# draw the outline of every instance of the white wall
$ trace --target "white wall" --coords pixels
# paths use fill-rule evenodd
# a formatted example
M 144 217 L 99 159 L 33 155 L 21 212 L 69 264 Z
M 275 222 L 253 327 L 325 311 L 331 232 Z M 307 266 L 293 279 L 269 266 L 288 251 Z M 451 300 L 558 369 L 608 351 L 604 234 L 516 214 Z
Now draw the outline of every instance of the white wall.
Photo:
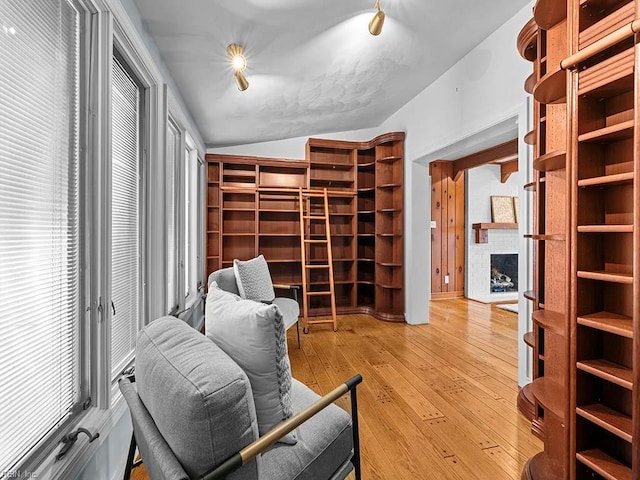
M 489 287 L 490 258 L 491 254 L 518 253 L 520 236 L 518 230 L 490 230 L 488 234 L 490 240 L 485 244 L 475 243 L 475 232 L 472 227 L 472 223 L 491 223 L 491 204 L 490 199 L 491 195 L 512 197 L 519 196 L 524 176 L 518 172 L 511 175 L 506 183 L 501 183 L 501 170 L 499 165 L 486 165 L 467 171 L 467 178 L 466 233 L 467 257 L 466 268 L 466 297 L 481 301 L 491 301 Z M 508 296 L 516 300 L 518 295 L 512 294 Z M 496 296 L 505 296 L 503 293 Z
M 436 158 L 434 154 L 447 147 L 474 138 L 474 134 L 502 124 L 520 114 L 527 95 L 522 88 L 533 66 L 520 57 L 516 48 L 516 39 L 520 30 L 531 17 L 534 1 L 513 17 L 469 53 L 454 66 L 376 129 L 326 134 L 319 137 L 362 141 L 370 139 L 381 133 L 392 131 L 407 131 L 405 151 L 405 226 L 406 304 L 407 322 L 414 324 L 428 322 L 428 302 L 430 295 L 430 233 L 428 228 L 430 220 L 430 185 L 426 163 Z M 209 152 L 289 158 L 303 158 L 306 137 L 240 146 L 208 149 Z M 478 144 L 488 139 L 477 138 Z

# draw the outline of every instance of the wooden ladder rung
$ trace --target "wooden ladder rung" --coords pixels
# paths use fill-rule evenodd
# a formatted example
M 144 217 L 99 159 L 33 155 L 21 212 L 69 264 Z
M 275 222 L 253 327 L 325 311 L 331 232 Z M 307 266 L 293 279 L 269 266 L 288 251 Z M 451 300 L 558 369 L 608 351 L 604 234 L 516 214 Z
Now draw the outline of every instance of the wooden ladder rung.
M 319 220 L 326 220 L 327 217 L 323 215 L 324 216 L 319 216 L 313 215 L 311 216 L 304 216 L 304 219 Z
M 324 194 L 322 193 L 304 193 L 303 191 L 302 195 L 303 197 L 312 198 L 324 198 Z
M 315 265 L 307 264 L 306 263 L 305 268 L 314 269 L 327 269 L 331 267 L 327 264 L 317 264 Z
M 307 292 L 307 295 L 310 296 L 324 296 L 331 295 L 331 291 L 315 291 L 313 292 Z
M 319 240 L 317 239 L 313 240 L 305 239 L 304 241 L 305 243 L 316 244 L 324 244 L 328 243 L 328 240 L 326 239 Z
M 333 319 L 327 319 L 323 320 L 309 320 L 306 322 L 310 325 L 319 324 L 332 324 L 334 323 Z

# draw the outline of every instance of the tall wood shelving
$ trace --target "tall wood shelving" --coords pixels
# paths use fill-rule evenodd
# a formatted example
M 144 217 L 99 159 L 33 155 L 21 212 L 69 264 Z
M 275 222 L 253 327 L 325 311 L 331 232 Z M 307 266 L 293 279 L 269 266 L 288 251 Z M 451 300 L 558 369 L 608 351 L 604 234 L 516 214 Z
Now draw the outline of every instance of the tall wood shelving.
M 311 138 L 307 143 L 305 160 L 291 160 L 207 154 L 208 169 L 216 169 L 216 183 L 209 182 L 207 217 L 207 231 L 216 227 L 216 233 L 207 236 L 207 274 L 218 268 L 231 266 L 234 258 L 248 259 L 262 253 L 267 258 L 274 283 L 301 284 L 301 264 L 298 189 L 328 189 L 335 290 L 338 313 L 369 313 L 386 321 L 404 321 L 403 210 L 403 181 L 404 133 L 390 133 L 364 143 Z M 326 315 L 330 312 L 329 298 L 317 296 L 310 299 L 310 315 Z M 326 271 L 310 270 L 310 289 L 326 290 L 328 280 Z M 326 245 L 310 243 L 307 258 L 320 261 L 327 258 Z M 311 213 L 324 211 L 321 198 L 311 198 Z M 313 231 L 321 226 L 311 223 L 310 237 L 324 235 L 324 231 Z
M 529 461 L 522 478 L 619 479 L 640 479 L 640 400 L 637 385 L 640 380 L 640 292 L 638 277 L 640 262 L 639 222 L 640 190 L 635 182 L 640 172 L 638 122 L 638 47 L 632 23 L 639 15 L 639 5 L 634 0 L 538 0 L 533 14 L 539 27 L 537 51 L 523 49 L 525 28 L 519 39 L 519 49 L 535 61 L 534 81 L 526 81 L 535 96 L 536 141 L 535 182 L 530 186 L 536 196 L 535 232 L 550 240 L 537 244 L 535 261 L 537 273 L 534 292 L 529 295 L 537 309 L 533 315 L 535 330 L 527 339 L 533 347 L 536 367 L 531 388 L 536 408 L 535 420 L 542 428 L 546 450 Z M 548 73 L 547 65 L 563 66 Z M 558 270 L 566 265 L 567 274 Z

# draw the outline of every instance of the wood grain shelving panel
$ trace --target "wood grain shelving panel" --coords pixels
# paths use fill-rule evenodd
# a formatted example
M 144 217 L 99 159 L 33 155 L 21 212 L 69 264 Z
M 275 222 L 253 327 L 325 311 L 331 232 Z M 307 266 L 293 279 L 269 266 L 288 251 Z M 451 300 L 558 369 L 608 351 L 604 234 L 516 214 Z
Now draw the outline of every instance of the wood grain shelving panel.
M 542 310 L 537 310 L 532 313 L 532 320 L 545 329 L 557 335 L 562 336 L 566 335 L 565 328 L 565 315 L 560 313 L 541 309 Z
M 517 40 L 517 47 L 520 54 L 524 59 L 533 62 L 537 56 L 537 40 L 539 28 L 534 18 L 532 18 L 522 29 L 519 34 Z
M 525 81 L 524 88 L 526 93 L 533 94 L 533 91 L 537 82 L 537 77 L 535 73 L 534 71 Z
M 590 187 L 613 186 L 621 185 L 626 184 L 633 182 L 634 178 L 634 174 L 632 171 L 627 173 L 622 173 L 584 179 L 578 181 L 578 186 L 583 188 Z
M 536 24 L 541 28 L 545 30 L 549 30 L 556 25 L 567 18 L 567 5 L 565 1 L 551 0 L 538 0 L 534 8 L 534 19 Z
M 524 142 L 529 145 L 534 145 L 536 144 L 537 134 L 537 130 L 533 130 L 529 132 L 524 136 Z
M 533 93 L 535 100 L 543 104 L 555 104 L 566 103 L 566 92 L 567 74 L 566 70 L 560 69 L 547 74 L 540 79 L 535 86 Z
M 629 390 L 633 389 L 633 370 L 623 366 L 602 359 L 596 360 L 585 360 L 577 363 L 577 367 L 578 369 L 591 374 L 597 377 L 615 384 Z
M 524 333 L 523 339 L 524 343 L 530 347 L 533 348 L 535 347 L 535 336 L 534 332 L 529 332 L 525 334 Z
M 628 416 L 601 404 L 588 405 L 588 406 L 579 407 L 575 410 L 577 414 L 629 443 L 632 441 L 632 419 Z
M 634 120 L 628 120 L 630 121 L 623 122 L 580 135 L 578 141 L 587 143 L 591 142 L 598 143 L 606 143 L 615 142 L 633 137 L 634 131 Z
M 577 453 L 576 458 L 582 463 L 603 477 L 607 480 L 632 480 L 632 470 L 615 459 L 602 451 L 597 449 L 593 449 Z
M 633 2 L 624 5 L 594 24 L 580 32 L 579 37 L 579 49 L 582 49 L 618 29 L 626 24 L 631 23 L 634 19 L 635 10 Z M 590 2 L 580 2 L 584 5 Z M 599 6 L 600 9 L 604 9 L 603 6 Z
M 585 226 L 578 226 L 578 233 L 633 233 L 634 229 L 633 225 L 587 225 Z
M 630 48 L 580 72 L 579 77 L 578 96 L 587 96 L 597 98 L 609 98 L 633 89 L 634 53 L 634 49 Z
M 532 384 L 532 392 L 538 403 L 548 412 L 562 421 L 564 422 L 566 397 L 565 392 L 562 386 L 546 377 L 537 377 Z
M 578 324 L 627 338 L 633 338 L 633 318 L 604 311 L 578 317 L 577 322 Z
M 578 271 L 577 275 L 580 278 L 606 282 L 624 284 L 633 284 L 633 275 L 625 273 L 610 272 L 603 270 L 597 271 Z
M 539 171 L 548 172 L 562 169 L 566 168 L 566 151 L 554 151 L 541 156 L 533 161 L 533 168 Z

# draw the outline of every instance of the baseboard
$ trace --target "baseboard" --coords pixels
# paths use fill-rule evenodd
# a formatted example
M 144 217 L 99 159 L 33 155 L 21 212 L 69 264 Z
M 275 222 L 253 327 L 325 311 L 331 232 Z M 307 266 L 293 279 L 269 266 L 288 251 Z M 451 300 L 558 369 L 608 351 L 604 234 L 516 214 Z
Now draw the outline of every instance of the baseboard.
M 463 291 L 460 291 L 456 292 L 444 292 L 432 293 L 431 296 L 431 300 L 443 300 L 460 298 L 464 298 L 464 293 Z

